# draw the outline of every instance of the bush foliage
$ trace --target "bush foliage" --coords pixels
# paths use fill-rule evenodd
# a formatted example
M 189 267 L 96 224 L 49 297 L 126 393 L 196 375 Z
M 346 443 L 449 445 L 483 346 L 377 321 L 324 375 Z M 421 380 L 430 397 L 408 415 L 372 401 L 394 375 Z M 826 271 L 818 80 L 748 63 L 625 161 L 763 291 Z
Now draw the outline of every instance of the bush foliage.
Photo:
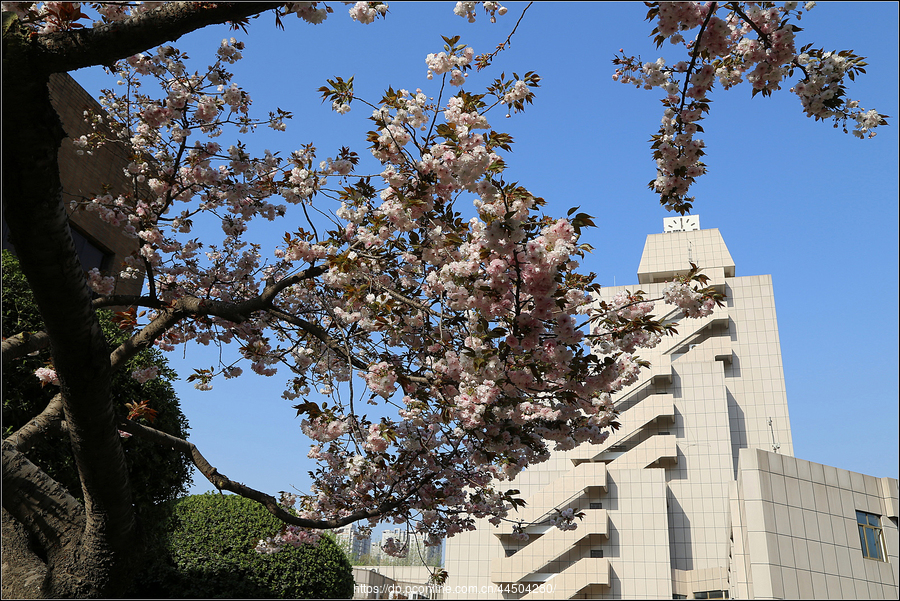
M 278 554 L 260 555 L 253 550 L 260 539 L 274 535 L 284 525 L 258 503 L 238 496 L 208 493 L 186 497 L 176 502 L 168 529 L 168 571 L 161 586 L 174 597 L 244 598 L 352 598 L 354 583 L 351 566 L 346 556 L 329 536 L 323 537 L 317 546 L 287 547 Z
M 190 460 L 183 453 L 132 437 L 123 441 L 137 517 L 140 525 L 154 531 L 153 525 L 166 517 L 160 511 L 166 503 L 184 495 L 192 481 Z M 156 419 L 148 425 L 179 438 L 187 438 L 188 423 L 170 381 L 177 377 L 160 351 L 151 348 L 142 351 L 112 376 L 112 392 L 117 401 L 116 407 L 123 418 L 129 413 L 124 403 L 148 400 L 150 407 L 158 412 Z M 2 375 L 3 403 L 2 414 L 4 437 L 8 436 L 41 412 L 59 390 L 58 386 L 43 385 L 34 375 L 35 369 L 48 366 L 51 352 L 46 349 L 37 354 L 19 359 L 4 367 Z M 2 250 L 2 336 L 6 337 L 22 332 L 41 332 L 44 326 L 27 281 L 20 269 L 17 258 L 6 250 Z M 28 457 L 78 499 L 82 500 L 80 480 L 67 436 L 44 437 L 28 453 Z M 112 350 L 128 338 L 129 334 L 116 326 L 111 311 L 98 311 L 99 321 Z M 143 384 L 131 378 L 131 371 L 156 366 L 160 376 Z

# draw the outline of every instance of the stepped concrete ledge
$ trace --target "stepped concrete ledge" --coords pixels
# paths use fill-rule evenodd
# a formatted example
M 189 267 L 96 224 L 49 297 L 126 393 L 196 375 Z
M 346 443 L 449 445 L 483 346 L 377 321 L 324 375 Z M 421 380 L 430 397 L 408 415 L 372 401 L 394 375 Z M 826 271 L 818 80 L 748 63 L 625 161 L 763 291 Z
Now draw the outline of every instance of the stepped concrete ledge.
M 672 394 L 655 394 L 648 396 L 638 404 L 621 415 L 621 426 L 619 430 L 611 434 L 607 441 L 600 445 L 594 445 L 584 444 L 567 454 L 568 458 L 576 465 L 593 460 L 611 447 L 626 442 L 648 425 L 664 418 L 674 419 L 674 398 Z
M 582 463 L 560 478 L 549 484 L 527 499 L 527 506 L 509 514 L 509 519 L 520 520 L 527 525 L 540 521 L 554 508 L 562 509 L 580 496 L 595 488 L 606 489 L 607 476 L 606 465 L 602 463 Z M 512 524 L 504 523 L 491 531 L 497 537 L 514 533 Z
M 582 558 L 555 576 L 544 582 L 544 586 L 534 589 L 523 597 L 522 600 L 535 601 L 546 599 L 570 599 L 592 585 L 609 586 L 610 582 L 609 560 L 605 558 Z
M 496 583 L 514 583 L 538 571 L 543 567 L 571 550 L 585 538 L 594 535 L 608 536 L 609 530 L 608 512 L 603 509 L 585 510 L 585 517 L 578 522 L 578 527 L 574 530 L 564 531 L 554 528 L 549 531 L 509 557 L 494 558 L 491 562 L 491 580 Z

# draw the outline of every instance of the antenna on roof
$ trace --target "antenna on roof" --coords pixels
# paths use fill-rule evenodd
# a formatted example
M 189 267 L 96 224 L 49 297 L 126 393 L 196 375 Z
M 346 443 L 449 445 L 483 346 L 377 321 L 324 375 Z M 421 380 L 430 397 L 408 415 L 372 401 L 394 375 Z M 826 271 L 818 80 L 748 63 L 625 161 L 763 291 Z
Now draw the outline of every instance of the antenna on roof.
M 773 425 L 773 420 L 770 416 L 768 419 L 768 424 L 770 427 L 772 438 L 772 448 L 773 452 L 778 453 L 780 448 L 780 444 L 776 442 L 775 437 Z

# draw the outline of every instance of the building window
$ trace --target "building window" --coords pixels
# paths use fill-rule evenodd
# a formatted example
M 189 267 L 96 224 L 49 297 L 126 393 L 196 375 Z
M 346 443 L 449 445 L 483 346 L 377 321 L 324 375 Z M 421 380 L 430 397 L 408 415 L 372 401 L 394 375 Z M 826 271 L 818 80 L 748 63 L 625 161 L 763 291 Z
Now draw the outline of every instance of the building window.
M 591 509 L 602 509 L 602 503 L 600 502 L 590 502 L 589 507 Z
M 105 252 L 81 232 L 73 227 L 70 227 L 71 233 L 82 268 L 86 271 L 96 268 L 101 271 L 105 271 L 109 269 L 113 257 L 112 253 Z
M 95 267 L 102 272 L 110 269 L 114 258 L 114 254 L 103 249 L 91 240 L 83 233 L 70 224 L 70 230 L 79 260 L 84 270 L 89 271 Z M 9 229 L 4 219 L 2 222 L 2 247 L 15 254 L 15 250 L 9 239 Z
M 882 529 L 880 523 L 880 517 L 866 512 L 858 511 L 856 513 L 863 556 L 870 559 L 884 561 Z
M 590 557 L 593 558 L 603 558 L 604 554 L 603 550 L 591 549 L 590 552 Z
M 695 592 L 693 594 L 693 599 L 725 599 L 729 598 L 729 594 L 727 590 L 713 590 L 709 591 Z

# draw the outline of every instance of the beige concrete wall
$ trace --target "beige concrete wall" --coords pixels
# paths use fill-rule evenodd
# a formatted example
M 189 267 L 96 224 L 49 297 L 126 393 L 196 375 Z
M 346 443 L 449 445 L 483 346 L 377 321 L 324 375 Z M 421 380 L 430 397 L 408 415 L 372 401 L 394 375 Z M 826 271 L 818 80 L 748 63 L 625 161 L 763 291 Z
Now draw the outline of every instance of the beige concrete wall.
M 124 145 L 107 145 L 96 150 L 93 155 L 78 155 L 70 140 L 91 133 L 89 125 L 85 122 L 84 111 L 91 109 L 98 111 L 102 108 L 69 74 L 51 74 L 49 87 L 52 103 L 58 114 L 68 137 L 62 144 L 58 154 L 61 181 L 64 201 L 82 201 L 104 194 L 105 188 L 114 196 L 121 194 L 134 196 L 133 184 L 123 171 L 131 161 Z M 138 240 L 125 235 L 120 228 L 103 221 L 95 213 L 69 209 L 70 220 L 74 227 L 98 248 L 112 255 L 109 275 L 117 277 L 116 292 L 120 294 L 140 294 L 143 280 L 117 278 L 124 258 L 139 249 Z
M 733 506 L 733 539 L 741 541 L 741 547 L 735 555 L 735 566 L 741 573 L 735 595 L 763 599 L 803 598 L 808 599 L 898 599 L 898 542 L 896 500 L 897 480 L 865 475 L 757 449 L 742 450 Z M 880 517 L 885 555 L 883 561 L 864 557 L 857 525 L 857 510 Z

